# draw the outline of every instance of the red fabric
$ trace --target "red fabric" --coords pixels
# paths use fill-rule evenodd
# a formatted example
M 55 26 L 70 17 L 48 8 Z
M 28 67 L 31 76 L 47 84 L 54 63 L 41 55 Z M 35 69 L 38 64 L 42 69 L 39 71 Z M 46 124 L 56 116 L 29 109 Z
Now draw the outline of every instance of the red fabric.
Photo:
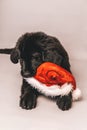
M 57 84 L 61 86 L 62 85 L 65 83 L 72 83 L 73 87 L 73 89 L 76 89 L 76 84 L 75 79 L 72 74 L 63 68 L 53 63 L 49 62 L 46 62 L 42 64 L 37 68 L 36 76 L 35 74 L 34 78 L 35 78 L 39 81 L 45 84 L 49 87 L 52 85 L 53 85 Z

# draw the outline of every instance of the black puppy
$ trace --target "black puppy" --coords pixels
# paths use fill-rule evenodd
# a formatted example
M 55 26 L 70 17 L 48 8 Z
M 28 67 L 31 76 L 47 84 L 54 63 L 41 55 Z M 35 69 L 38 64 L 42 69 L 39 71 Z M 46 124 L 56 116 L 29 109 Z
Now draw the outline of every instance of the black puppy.
M 70 72 L 71 72 L 70 69 L 69 59 L 68 55 L 66 51 L 60 43 L 56 38 L 45 34 L 46 33 L 38 32 L 36 33 L 27 33 L 23 35 L 19 38 L 15 47 L 16 48 L 8 49 L 0 49 L 0 53 L 12 54 L 10 56 L 12 62 L 16 64 L 19 60 L 20 61 L 21 69 L 21 74 L 23 78 L 23 82 L 21 92 L 20 102 L 20 106 L 24 109 L 31 109 L 36 107 L 37 101 L 37 97 L 39 96 L 40 92 L 39 92 L 28 83 L 26 81 L 24 78 L 26 77 L 26 78 L 34 76 L 36 72 L 38 66 L 44 62 L 52 62 L 58 65 L 59 65 L 64 68 Z M 72 95 L 70 92 L 68 95 L 62 96 L 60 95 L 55 97 L 56 103 L 60 109 L 64 110 L 68 110 L 71 107 L 72 103 Z

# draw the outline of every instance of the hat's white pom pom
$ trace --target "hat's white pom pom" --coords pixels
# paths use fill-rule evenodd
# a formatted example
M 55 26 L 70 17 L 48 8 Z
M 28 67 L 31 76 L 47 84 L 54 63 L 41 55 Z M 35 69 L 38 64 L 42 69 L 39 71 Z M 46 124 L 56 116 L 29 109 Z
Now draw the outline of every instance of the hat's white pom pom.
M 81 100 L 80 99 L 82 94 L 81 95 L 81 90 L 79 88 L 75 88 L 77 89 L 73 90 L 72 95 L 73 101 Z

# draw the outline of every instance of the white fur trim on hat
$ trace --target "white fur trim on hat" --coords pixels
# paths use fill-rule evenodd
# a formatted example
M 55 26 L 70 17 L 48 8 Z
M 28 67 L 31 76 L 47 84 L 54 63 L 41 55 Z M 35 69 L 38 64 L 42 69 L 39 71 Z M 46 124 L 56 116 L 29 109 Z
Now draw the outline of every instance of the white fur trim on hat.
M 49 96 L 53 97 L 61 95 L 61 96 L 68 95 L 71 91 L 72 93 L 72 97 L 73 101 L 80 99 L 81 95 L 81 92 L 77 87 L 74 91 L 73 89 L 73 85 L 71 84 L 65 83 L 65 84 L 61 86 L 57 85 L 47 86 L 44 84 L 40 82 L 36 79 L 33 77 L 29 78 L 24 78 L 29 84 L 43 94 L 47 96 Z
M 73 101 L 76 101 L 80 99 L 81 97 L 81 90 L 79 88 L 77 88 L 74 90 L 73 91 L 72 93 Z
M 68 84 L 66 83 L 60 87 L 59 85 L 46 86 L 46 85 L 42 83 L 35 79 L 36 78 L 30 77 L 32 78 L 25 78 L 25 79 L 31 86 L 35 88 L 40 92 L 46 95 L 47 96 L 53 96 L 51 97 L 61 95 L 62 96 L 67 95 L 71 92 L 73 87 L 72 88 L 72 84 Z

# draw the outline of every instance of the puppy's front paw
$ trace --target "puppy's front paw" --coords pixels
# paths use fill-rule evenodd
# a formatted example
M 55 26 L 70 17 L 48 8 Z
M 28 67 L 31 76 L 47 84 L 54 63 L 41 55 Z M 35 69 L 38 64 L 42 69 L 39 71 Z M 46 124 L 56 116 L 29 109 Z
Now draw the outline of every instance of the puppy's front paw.
M 25 96 L 21 97 L 20 103 L 20 107 L 22 107 L 24 109 L 29 110 L 27 109 L 32 109 L 36 107 L 36 95 L 32 95 L 26 94 Z
M 72 104 L 72 97 L 71 92 L 70 94 L 65 96 L 61 96 L 57 97 L 57 102 L 56 103 L 60 109 L 64 111 L 65 110 L 69 110 L 71 108 Z

